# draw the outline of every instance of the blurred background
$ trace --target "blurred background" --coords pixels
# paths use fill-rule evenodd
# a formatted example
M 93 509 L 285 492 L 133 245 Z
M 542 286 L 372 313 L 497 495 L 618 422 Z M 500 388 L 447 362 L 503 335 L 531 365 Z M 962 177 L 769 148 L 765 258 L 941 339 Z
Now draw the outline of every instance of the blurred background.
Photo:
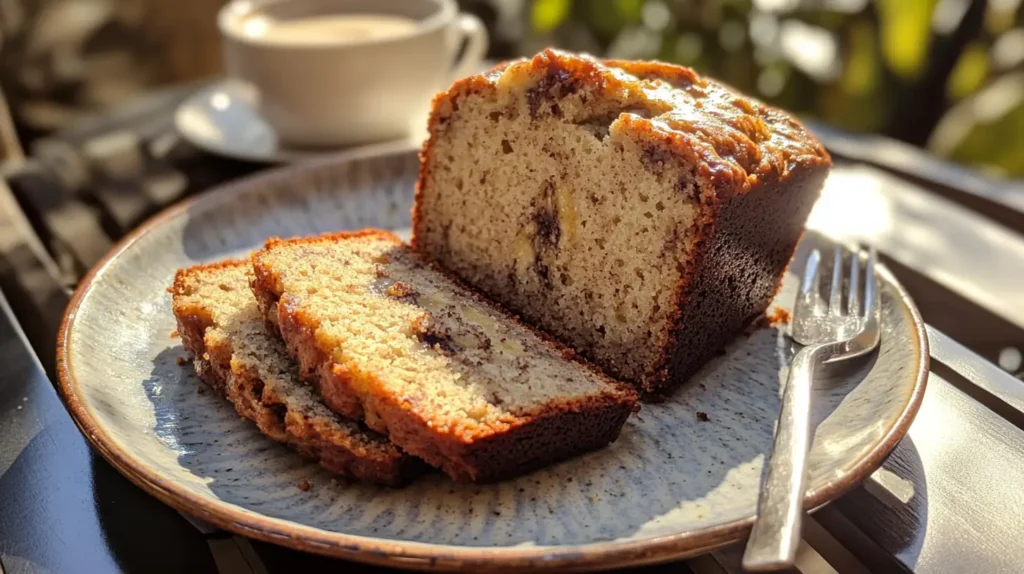
M 484 19 L 492 33 L 491 58 L 501 59 L 531 54 L 548 45 L 620 58 L 653 58 L 688 65 L 773 103 L 846 130 L 883 134 L 928 150 L 941 157 L 1003 178 L 1024 178 L 1024 1 L 1008 0 L 460 0 L 462 7 Z M 160 86 L 200 81 L 221 73 L 220 44 L 213 19 L 223 0 L 0 0 L 0 81 L 23 145 L 62 129 L 81 118 L 120 105 Z

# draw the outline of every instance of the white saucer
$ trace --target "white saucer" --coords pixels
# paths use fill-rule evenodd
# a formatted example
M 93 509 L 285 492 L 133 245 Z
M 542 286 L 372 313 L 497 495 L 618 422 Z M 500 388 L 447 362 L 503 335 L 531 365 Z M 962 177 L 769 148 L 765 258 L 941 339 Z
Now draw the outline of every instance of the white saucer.
M 176 111 L 174 121 L 177 131 L 192 144 L 210 153 L 246 161 L 265 163 L 287 163 L 299 161 L 325 154 L 351 150 L 373 150 L 382 153 L 419 148 L 423 136 L 344 148 L 322 148 L 308 149 L 289 147 L 280 142 L 274 130 L 259 113 L 255 105 L 257 96 L 253 88 L 236 80 L 224 79 L 198 91 L 182 103 Z

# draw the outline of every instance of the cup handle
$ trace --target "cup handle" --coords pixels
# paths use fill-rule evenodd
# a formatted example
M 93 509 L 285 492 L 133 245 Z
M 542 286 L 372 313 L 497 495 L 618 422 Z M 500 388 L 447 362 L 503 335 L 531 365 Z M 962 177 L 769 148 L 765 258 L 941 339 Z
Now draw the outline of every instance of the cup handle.
M 465 40 L 466 44 L 461 58 L 454 64 L 451 75 L 454 80 L 479 72 L 480 65 L 486 55 L 489 42 L 488 34 L 485 26 L 481 20 L 472 14 L 460 13 L 457 20 L 457 27 L 460 38 Z

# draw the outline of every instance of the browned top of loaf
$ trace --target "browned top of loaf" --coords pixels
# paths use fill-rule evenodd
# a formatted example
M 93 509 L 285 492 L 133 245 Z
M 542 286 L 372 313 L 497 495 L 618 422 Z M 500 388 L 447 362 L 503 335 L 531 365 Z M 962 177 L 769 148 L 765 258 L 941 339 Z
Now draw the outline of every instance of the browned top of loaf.
M 599 61 L 590 57 L 548 49 L 531 58 L 502 64 L 485 73 L 460 80 L 435 99 L 431 122 L 432 128 L 445 121 L 458 108 L 458 99 L 469 93 L 492 93 L 501 90 L 523 91 L 527 97 L 531 115 L 552 110 L 551 102 L 579 90 L 581 86 L 598 87 L 603 96 L 624 103 L 619 120 L 629 122 L 631 129 L 649 136 L 674 152 L 695 159 L 719 191 L 742 194 L 761 180 L 782 180 L 795 170 L 830 165 L 829 154 L 801 123 L 788 113 L 741 94 L 718 82 L 700 76 L 690 68 L 665 63 L 615 60 Z

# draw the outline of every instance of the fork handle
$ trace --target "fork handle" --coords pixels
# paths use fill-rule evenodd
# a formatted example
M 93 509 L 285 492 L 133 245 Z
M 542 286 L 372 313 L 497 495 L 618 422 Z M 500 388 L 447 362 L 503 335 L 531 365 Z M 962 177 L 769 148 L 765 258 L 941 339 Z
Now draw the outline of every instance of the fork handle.
M 811 439 L 811 394 L 814 370 L 832 355 L 833 345 L 811 345 L 803 348 L 796 354 L 790 368 L 782 399 L 780 416 L 766 479 L 759 496 L 756 520 L 746 546 L 742 562 L 743 568 L 749 571 L 770 571 L 792 568 L 800 539 L 806 474 L 806 465 Z

